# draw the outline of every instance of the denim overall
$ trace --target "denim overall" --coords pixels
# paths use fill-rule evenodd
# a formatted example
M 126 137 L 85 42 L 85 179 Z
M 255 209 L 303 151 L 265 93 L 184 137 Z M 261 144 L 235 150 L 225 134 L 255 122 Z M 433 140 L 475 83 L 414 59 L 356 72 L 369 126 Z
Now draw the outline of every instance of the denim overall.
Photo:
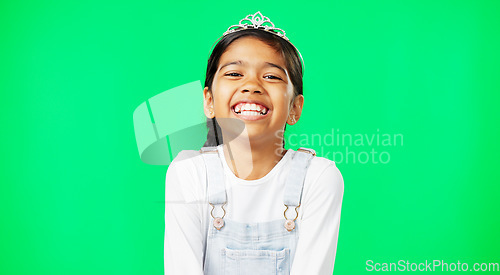
M 292 265 L 299 236 L 300 227 L 297 220 L 304 180 L 309 164 L 315 153 L 313 149 L 299 148 L 291 160 L 291 166 L 286 181 L 283 201 L 284 203 L 285 217 L 282 219 L 259 223 L 243 223 L 227 219 L 223 219 L 225 214 L 224 205 L 227 203 L 223 167 L 216 147 L 203 147 L 201 150 L 207 171 L 208 191 L 208 199 L 212 209 L 207 237 L 204 261 L 204 275 L 243 275 L 250 274 L 254 275 L 289 274 Z M 214 209 L 220 207 L 224 214 L 215 217 Z M 291 214 L 287 213 L 288 209 L 296 209 Z

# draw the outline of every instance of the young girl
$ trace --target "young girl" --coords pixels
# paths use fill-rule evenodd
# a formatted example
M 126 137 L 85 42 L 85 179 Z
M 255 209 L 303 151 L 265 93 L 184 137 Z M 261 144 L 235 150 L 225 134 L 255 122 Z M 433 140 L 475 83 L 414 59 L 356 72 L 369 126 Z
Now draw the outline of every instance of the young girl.
M 286 274 L 301 275 L 308 274 L 331 275 L 333 271 L 338 237 L 343 189 L 343 179 L 334 162 L 318 156 L 310 149 L 300 148 L 296 151 L 284 148 L 283 134 L 286 124 L 293 125 L 300 119 L 304 98 L 302 94 L 302 67 L 299 53 L 281 29 L 275 27 L 268 19 L 258 12 L 243 19 L 238 24 L 231 26 L 214 48 L 208 62 L 204 92 L 205 115 L 211 120 L 209 139 L 200 151 L 185 150 L 178 154 L 167 171 L 166 184 L 164 267 L 167 275 L 226 274 Z

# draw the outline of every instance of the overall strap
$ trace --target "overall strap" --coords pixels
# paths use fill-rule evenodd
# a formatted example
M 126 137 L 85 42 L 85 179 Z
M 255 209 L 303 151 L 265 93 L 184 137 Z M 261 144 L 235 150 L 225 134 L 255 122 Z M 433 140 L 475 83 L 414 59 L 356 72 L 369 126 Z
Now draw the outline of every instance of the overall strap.
M 284 197 L 284 204 L 288 206 L 293 206 L 295 207 L 300 205 L 303 186 L 307 170 L 310 164 L 311 159 L 316 155 L 315 151 L 313 149 L 305 148 L 300 147 L 296 152 L 291 162 L 291 166 L 289 172 L 286 182 Z
M 208 195 L 209 203 L 216 205 L 217 204 L 224 204 L 226 201 L 226 194 L 224 182 L 224 173 L 223 168 L 220 157 L 216 146 L 211 147 L 202 147 L 200 151 L 204 161 L 207 173 L 208 189 Z

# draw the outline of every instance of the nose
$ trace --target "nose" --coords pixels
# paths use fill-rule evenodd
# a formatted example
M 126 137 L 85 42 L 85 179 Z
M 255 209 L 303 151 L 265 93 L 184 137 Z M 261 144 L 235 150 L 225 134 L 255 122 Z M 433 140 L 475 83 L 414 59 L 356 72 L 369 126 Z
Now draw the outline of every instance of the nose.
M 250 92 L 257 93 L 261 93 L 261 91 L 257 89 L 243 89 L 242 92 Z
M 253 79 L 248 79 L 242 86 L 241 90 L 242 92 L 259 93 L 263 93 L 263 88 L 258 81 L 252 78 Z

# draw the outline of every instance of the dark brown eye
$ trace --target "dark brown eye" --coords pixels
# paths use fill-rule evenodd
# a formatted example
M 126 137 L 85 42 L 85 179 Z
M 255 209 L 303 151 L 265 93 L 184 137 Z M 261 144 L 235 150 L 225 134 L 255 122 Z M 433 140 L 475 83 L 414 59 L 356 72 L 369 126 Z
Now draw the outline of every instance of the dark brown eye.
M 241 74 L 237 73 L 236 73 L 232 72 L 234 73 L 229 73 L 225 74 L 225 76 L 229 76 L 236 77 L 243 76 Z
M 281 80 L 283 79 L 277 76 L 272 75 L 268 75 L 263 78 L 274 79 Z

